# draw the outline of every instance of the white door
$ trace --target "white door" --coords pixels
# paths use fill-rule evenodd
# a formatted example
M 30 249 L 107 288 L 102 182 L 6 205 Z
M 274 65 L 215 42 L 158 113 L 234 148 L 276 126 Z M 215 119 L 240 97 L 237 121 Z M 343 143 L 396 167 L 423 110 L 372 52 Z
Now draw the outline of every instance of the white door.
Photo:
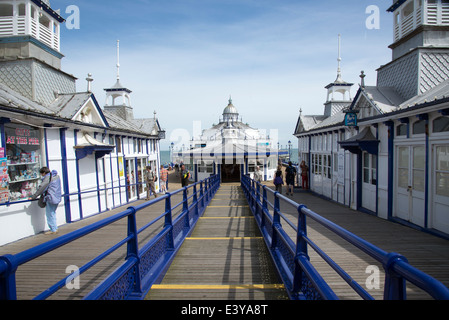
M 449 234 L 449 145 L 442 145 L 440 146 L 434 146 L 433 150 L 434 168 L 435 166 L 433 181 L 436 181 L 433 184 L 433 201 L 431 213 L 430 226 L 431 227 L 445 233 Z
M 425 187 L 425 147 L 421 145 L 416 146 L 399 146 L 397 149 L 397 156 L 396 185 L 397 189 L 396 200 L 396 209 L 394 213 L 395 216 L 420 226 L 424 227 L 425 207 L 424 195 Z
M 377 156 L 370 154 L 366 152 L 363 152 L 362 157 L 362 207 L 376 213 L 376 207 L 377 199 L 376 195 L 377 175 Z
M 127 182 L 128 186 L 127 190 L 128 194 L 128 198 L 129 200 L 133 200 L 137 198 L 136 178 L 135 165 L 135 161 L 136 160 L 132 159 L 130 160 L 126 160 L 127 166 Z

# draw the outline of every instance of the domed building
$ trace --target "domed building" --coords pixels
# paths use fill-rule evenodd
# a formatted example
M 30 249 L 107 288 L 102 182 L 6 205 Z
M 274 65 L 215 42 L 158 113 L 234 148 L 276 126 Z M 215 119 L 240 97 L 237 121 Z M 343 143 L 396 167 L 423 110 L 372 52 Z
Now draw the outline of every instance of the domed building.
M 267 134 L 266 130 L 255 129 L 243 122 L 237 109 L 230 98 L 228 104 L 224 109 L 218 124 L 212 126 L 211 128 L 203 130 L 199 136 L 192 138 L 189 150 L 184 150 L 176 155 L 185 164 L 192 174 L 192 179 L 199 181 L 210 176 L 212 174 L 220 174 L 221 178 L 223 182 L 239 182 L 242 175 L 249 174 L 252 178 L 257 165 L 263 173 L 264 180 L 269 180 L 273 178 L 277 165 L 279 155 L 288 153 L 285 151 L 280 151 L 273 147 L 278 143 L 271 138 L 277 138 L 277 132 L 271 132 Z

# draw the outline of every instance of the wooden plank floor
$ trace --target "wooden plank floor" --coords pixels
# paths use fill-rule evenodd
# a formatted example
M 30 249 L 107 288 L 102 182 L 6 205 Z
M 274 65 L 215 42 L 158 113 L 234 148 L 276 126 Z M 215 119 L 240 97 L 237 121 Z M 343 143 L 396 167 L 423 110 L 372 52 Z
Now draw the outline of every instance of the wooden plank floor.
M 223 184 L 220 188 L 190 237 L 184 243 L 161 283 L 153 286 L 146 298 L 150 300 L 168 300 L 172 299 L 189 300 L 213 299 L 226 300 L 268 300 L 289 299 L 272 263 L 271 258 L 239 184 Z
M 411 265 L 428 274 L 449 287 L 449 240 L 444 239 L 406 226 L 388 221 L 368 214 L 353 210 L 347 207 L 334 202 L 325 200 L 307 192 L 295 192 L 293 196 L 287 196 L 298 203 L 306 205 L 308 208 L 365 240 L 388 252 L 394 252 L 405 256 Z M 380 273 L 380 283 L 378 289 L 374 288 L 367 291 L 377 300 L 382 300 L 384 287 L 384 273 L 382 265 L 330 231 L 311 219 L 307 219 L 308 233 L 309 238 L 321 248 L 337 263 L 358 283 L 367 290 L 366 282 L 371 273 L 366 272 L 369 266 L 376 266 Z M 322 258 L 310 248 L 309 255 L 313 264 L 341 300 L 356 300 L 360 298 Z M 420 289 L 408 283 L 407 288 L 407 299 L 431 299 L 431 297 Z M 280 201 L 281 210 L 296 226 L 298 217 L 297 211 L 288 206 L 285 201 Z M 296 239 L 295 232 L 285 223 L 281 223 L 292 238 Z M 273 197 L 269 195 L 269 201 L 273 203 Z M 272 183 L 266 183 L 272 189 Z
M 127 227 L 127 219 L 123 219 L 104 228 L 44 255 L 19 267 L 16 273 L 17 289 L 17 299 L 22 300 L 30 300 L 60 280 L 67 276 L 66 269 L 70 266 L 80 267 L 126 237 Z M 126 254 L 126 244 L 80 276 L 80 287 L 74 289 L 62 288 L 47 300 L 78 300 L 84 297 L 113 271 L 124 262 Z M 73 231 L 123 211 L 130 206 L 140 204 L 144 200 L 140 200 L 129 204 L 89 218 L 59 227 L 59 235 L 45 235 L 41 233 L 0 247 L 0 255 L 19 253 L 55 238 Z M 137 214 L 137 229 L 161 215 L 165 210 L 165 201 L 161 201 L 149 208 L 144 209 Z M 163 220 L 139 234 L 139 247 L 156 235 L 164 221 Z M 171 173 L 169 187 L 171 191 L 178 190 L 181 186 L 176 179 L 174 172 Z M 172 196 L 172 206 L 182 200 L 182 193 Z M 182 209 L 182 205 L 172 214 L 176 217 Z
M 284 298 L 276 284 L 280 283 L 278 279 L 273 280 L 272 269 L 265 261 L 270 260 L 267 252 L 260 254 L 265 248 L 260 239 L 260 235 L 252 222 L 246 202 L 238 186 L 223 185 L 203 217 L 199 222 L 195 231 L 185 245 L 198 246 L 198 251 L 192 251 L 192 257 L 186 246 L 180 250 L 178 258 L 182 255 L 190 260 L 182 266 L 186 273 L 185 284 L 189 286 L 179 290 L 161 289 L 151 291 L 149 298 L 169 299 L 162 296 L 164 292 L 172 294 L 176 291 L 186 299 L 260 299 Z M 449 286 L 449 241 L 413 229 L 353 210 L 333 202 L 327 201 L 308 193 L 295 193 L 292 198 L 328 219 L 388 252 L 396 252 L 405 256 L 411 264 Z M 118 222 L 101 232 L 90 235 L 52 253 L 43 256 L 19 268 L 17 272 L 18 299 L 30 299 L 47 288 L 56 281 L 66 276 L 66 267 L 72 265 L 80 266 L 123 238 L 126 231 L 125 220 L 122 224 Z M 380 288 L 368 291 L 377 299 L 382 299 L 383 291 L 383 273 L 382 266 L 310 219 L 308 219 L 308 233 L 310 238 L 327 252 L 333 260 L 340 264 L 363 288 L 368 276 L 365 269 L 372 265 L 377 266 L 381 273 Z M 50 299 L 80 299 L 99 283 L 123 261 L 125 248 L 108 257 L 105 261 L 97 265 L 89 272 L 81 276 L 79 290 L 62 289 Z M 341 299 L 358 299 L 349 286 L 310 249 L 309 253 L 312 261 Z M 45 242 L 55 237 L 41 234 L 0 247 L 0 255 L 17 253 Z M 126 206 L 82 221 L 60 227 L 60 236 L 116 213 L 123 211 Z M 165 204 L 161 202 L 151 209 L 141 213 L 138 217 L 139 226 L 150 221 L 161 213 Z M 200 273 L 214 281 L 193 290 L 187 276 L 199 278 Z M 230 261 L 223 259 L 215 265 L 206 258 L 206 254 L 214 255 L 218 248 L 225 250 Z M 408 297 L 412 299 L 425 299 L 429 297 L 413 286 L 407 286 Z M 288 207 L 281 200 L 281 208 L 296 225 L 297 213 Z M 267 269 L 254 272 L 254 277 L 247 277 L 246 272 L 254 262 Z M 213 278 L 206 271 L 206 261 L 212 269 L 220 269 L 220 276 Z M 140 238 L 141 244 L 155 233 L 153 228 Z M 175 190 L 181 186 L 171 179 L 170 189 Z M 193 267 L 197 261 L 203 261 L 204 266 Z M 218 237 L 224 239 L 202 240 L 194 238 L 209 238 Z M 213 234 L 205 231 L 213 225 Z M 177 278 L 171 284 L 181 285 Z M 294 237 L 294 232 L 286 227 L 287 231 Z M 168 285 L 170 280 L 168 273 L 165 280 Z M 271 288 L 270 294 L 264 288 Z M 248 286 L 243 288 L 242 283 Z

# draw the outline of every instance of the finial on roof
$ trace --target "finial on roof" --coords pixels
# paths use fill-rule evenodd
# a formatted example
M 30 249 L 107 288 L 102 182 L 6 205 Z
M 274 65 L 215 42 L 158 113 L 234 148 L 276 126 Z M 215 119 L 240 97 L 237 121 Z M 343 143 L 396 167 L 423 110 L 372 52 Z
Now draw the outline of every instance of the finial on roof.
M 119 48 L 120 50 L 119 44 L 119 40 L 117 40 L 117 81 L 119 81 L 120 77 L 120 71 L 119 73 L 120 68 L 119 55 Z
M 94 79 L 93 80 L 92 75 L 93 74 L 89 73 L 86 79 L 87 83 L 87 92 L 91 93 L 92 91 L 92 86 L 91 86 Z
M 343 82 L 341 75 L 341 60 L 342 62 L 341 55 L 341 34 L 338 34 L 338 60 L 337 58 L 338 63 L 337 76 L 336 82 Z
M 300 111 L 300 116 L 302 116 L 302 108 L 300 108 L 299 113 Z
M 367 76 L 363 73 L 365 72 L 362 70 L 360 75 L 361 81 L 361 87 L 363 88 L 365 87 L 365 83 L 364 78 Z
M 229 100 L 229 104 L 232 104 L 232 98 L 230 94 Z

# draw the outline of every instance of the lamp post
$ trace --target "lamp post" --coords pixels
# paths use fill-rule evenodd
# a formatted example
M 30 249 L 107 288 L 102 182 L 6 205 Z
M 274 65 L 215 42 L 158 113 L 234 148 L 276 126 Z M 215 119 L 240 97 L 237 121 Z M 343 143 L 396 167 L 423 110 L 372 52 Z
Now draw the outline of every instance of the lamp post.
M 170 160 L 171 164 L 175 161 L 173 161 L 174 159 L 174 142 L 171 142 L 171 147 Z
M 291 161 L 291 148 L 292 144 L 291 141 L 288 141 L 289 155 L 289 161 Z

